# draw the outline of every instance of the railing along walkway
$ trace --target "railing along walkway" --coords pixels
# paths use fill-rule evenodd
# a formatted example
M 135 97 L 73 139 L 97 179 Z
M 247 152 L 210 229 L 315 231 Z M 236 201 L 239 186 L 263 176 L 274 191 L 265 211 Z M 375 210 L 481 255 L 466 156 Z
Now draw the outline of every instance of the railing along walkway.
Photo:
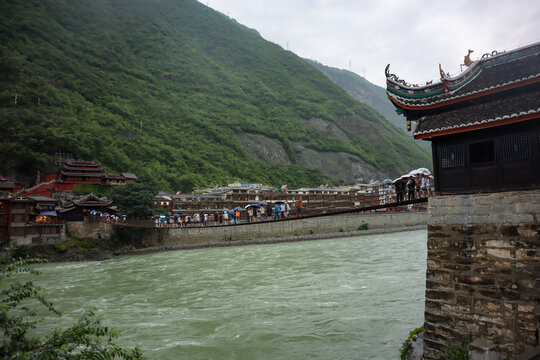
M 299 216 L 291 216 L 281 219 L 271 219 L 267 218 L 251 222 L 244 220 L 238 223 L 219 224 L 213 221 L 208 221 L 206 225 L 201 225 L 193 223 L 192 225 L 166 224 L 159 224 L 156 227 L 154 220 L 135 220 L 117 221 L 119 222 L 102 220 L 100 218 L 88 217 L 88 221 L 103 222 L 108 222 L 115 225 L 131 227 L 146 228 L 155 228 L 159 229 L 164 228 L 182 228 L 205 227 L 228 226 L 248 225 L 253 224 L 270 222 L 274 222 L 294 220 L 305 218 L 313 218 L 331 216 L 344 215 L 397 207 L 403 207 L 411 205 L 427 203 L 428 199 L 427 196 L 415 199 L 398 202 L 390 202 L 381 204 L 360 206 L 344 209 L 340 209 L 336 210 L 330 209 L 314 214 L 308 214 L 301 217 Z M 304 208 L 303 211 L 309 211 L 311 208 Z

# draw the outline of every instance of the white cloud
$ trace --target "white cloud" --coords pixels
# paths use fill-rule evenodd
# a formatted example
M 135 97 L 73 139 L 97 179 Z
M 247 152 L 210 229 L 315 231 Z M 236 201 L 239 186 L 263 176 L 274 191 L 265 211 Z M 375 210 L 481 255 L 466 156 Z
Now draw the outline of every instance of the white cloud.
M 386 64 L 391 63 L 392 72 L 412 83 L 421 83 L 438 78 L 438 64 L 441 63 L 445 71 L 454 74 L 460 71 L 459 65 L 469 49 L 475 50 L 472 57 L 477 59 L 486 52 L 507 50 L 540 40 L 540 2 L 533 0 L 455 0 L 451 2 L 439 0 L 273 0 L 210 0 L 201 2 L 235 19 L 242 24 L 255 29 L 266 39 L 289 49 L 302 57 L 314 59 L 326 65 L 346 69 L 351 62 L 353 72 L 366 76 L 369 81 L 381 86 L 385 84 L 384 71 Z

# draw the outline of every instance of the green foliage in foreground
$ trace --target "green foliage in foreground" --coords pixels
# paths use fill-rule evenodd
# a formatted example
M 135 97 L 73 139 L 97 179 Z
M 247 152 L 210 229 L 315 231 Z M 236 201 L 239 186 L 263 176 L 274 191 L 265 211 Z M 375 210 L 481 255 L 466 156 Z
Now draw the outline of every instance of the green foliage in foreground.
M 414 341 L 416 340 L 418 334 L 424 331 L 424 327 L 422 324 L 422 326 L 415 329 L 409 332 L 409 335 L 402 345 L 400 352 L 400 358 L 401 360 L 405 360 L 407 357 L 410 348 L 410 344 Z
M 36 307 L 41 305 L 57 316 L 62 315 L 45 296 L 42 289 L 29 280 L 23 283 L 17 281 L 17 275 L 26 274 L 38 275 L 39 271 L 32 268 L 32 264 L 44 262 L 38 259 L 14 259 L 12 250 L 7 250 L 0 255 L 0 264 L 1 268 L 0 281 L 0 359 L 42 359 L 46 360 L 69 359 L 145 359 L 138 347 L 131 349 L 122 348 L 113 342 L 119 335 L 117 330 L 102 325 L 101 318 L 92 311 L 87 311 L 77 323 L 66 329 L 58 329 L 46 334 L 35 335 L 34 331 L 38 322 L 36 318 Z
M 465 336 L 459 344 L 457 343 L 453 344 L 449 344 L 444 348 L 443 357 L 444 360 L 469 360 L 468 349 L 468 345 L 472 340 L 470 334 L 469 336 Z
M 397 175 L 429 163 L 429 157 L 399 130 L 370 108 L 354 100 L 325 76 L 299 57 L 265 40 L 254 31 L 194 0 L 82 0 L 78 1 L 13 0 L 0 2 L 0 125 L 2 132 L 0 147 L 0 174 L 10 175 L 15 171 L 32 179 L 37 172 L 55 172 L 54 155 L 56 151 L 71 152 L 77 158 L 100 161 L 110 173 L 126 172 L 135 173 L 141 180 L 154 182 L 160 190 L 189 192 L 195 188 L 203 188 L 240 180 L 277 186 L 288 183 L 289 187 L 316 186 L 330 181 L 323 169 L 307 169 L 299 165 L 298 146 L 314 151 L 352 154 L 382 171 Z M 265 163 L 243 146 L 242 134 L 262 136 L 279 144 L 289 157 L 287 164 Z M 336 126 L 342 133 L 340 137 L 306 126 L 306 119 L 321 119 Z

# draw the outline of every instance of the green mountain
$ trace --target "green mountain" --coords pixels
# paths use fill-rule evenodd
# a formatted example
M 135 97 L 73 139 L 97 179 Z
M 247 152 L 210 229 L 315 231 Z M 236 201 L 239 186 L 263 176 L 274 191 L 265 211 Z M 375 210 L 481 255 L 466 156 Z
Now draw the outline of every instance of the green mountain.
M 194 0 L 8 0 L 0 3 L 0 127 L 3 131 L 0 146 L 0 174 L 34 177 L 37 171 L 55 172 L 54 155 L 56 151 L 71 152 L 76 158 L 100 161 L 109 172 L 131 172 L 165 190 L 189 191 L 195 187 L 212 186 L 238 180 L 293 187 L 317 185 L 331 180 L 336 183 L 398 175 L 413 168 L 429 164 L 429 157 L 404 134 L 371 108 L 356 101 L 303 59 L 261 38 L 259 34 Z
M 376 110 L 393 124 L 406 132 L 406 121 L 405 117 L 396 113 L 396 109 L 387 98 L 385 89 L 372 83 L 355 73 L 350 71 L 326 66 L 316 61 L 306 60 L 311 64 L 326 75 L 336 84 L 343 89 L 350 95 L 357 100 L 371 107 Z M 430 142 L 419 140 L 416 143 L 430 153 L 431 149 Z

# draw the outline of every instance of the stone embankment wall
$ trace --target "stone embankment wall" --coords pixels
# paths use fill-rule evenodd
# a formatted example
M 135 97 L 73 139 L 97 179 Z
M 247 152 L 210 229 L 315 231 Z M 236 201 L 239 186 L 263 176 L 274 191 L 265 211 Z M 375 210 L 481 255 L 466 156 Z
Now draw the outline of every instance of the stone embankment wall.
M 114 225 L 110 223 L 100 222 L 94 222 L 78 221 L 76 222 L 66 222 L 66 231 L 68 235 L 81 239 L 106 240 L 104 241 L 110 240 L 114 230 Z
M 467 336 L 472 336 L 472 340 L 483 338 L 497 345 L 497 350 L 503 358 L 521 353 L 537 344 L 536 332 L 540 323 L 540 190 L 444 196 L 433 197 L 429 199 L 428 240 L 424 349 L 424 359 L 441 359 L 440 353 L 449 342 L 457 342 Z
M 241 242 L 246 244 L 263 242 L 267 240 L 288 237 L 300 238 L 307 236 L 315 238 L 330 233 L 341 233 L 345 234 L 357 230 L 363 224 L 368 223 L 369 229 L 396 228 L 427 224 L 427 212 L 401 212 L 399 213 L 378 213 L 353 215 L 327 216 L 279 221 L 271 221 L 237 225 L 179 228 L 137 228 L 118 226 L 108 223 L 84 222 L 77 222 L 69 223 L 67 229 L 69 235 L 79 238 L 88 239 L 114 240 L 114 242 L 121 244 L 128 244 L 135 249 L 150 248 L 154 250 L 162 249 L 220 246 Z

